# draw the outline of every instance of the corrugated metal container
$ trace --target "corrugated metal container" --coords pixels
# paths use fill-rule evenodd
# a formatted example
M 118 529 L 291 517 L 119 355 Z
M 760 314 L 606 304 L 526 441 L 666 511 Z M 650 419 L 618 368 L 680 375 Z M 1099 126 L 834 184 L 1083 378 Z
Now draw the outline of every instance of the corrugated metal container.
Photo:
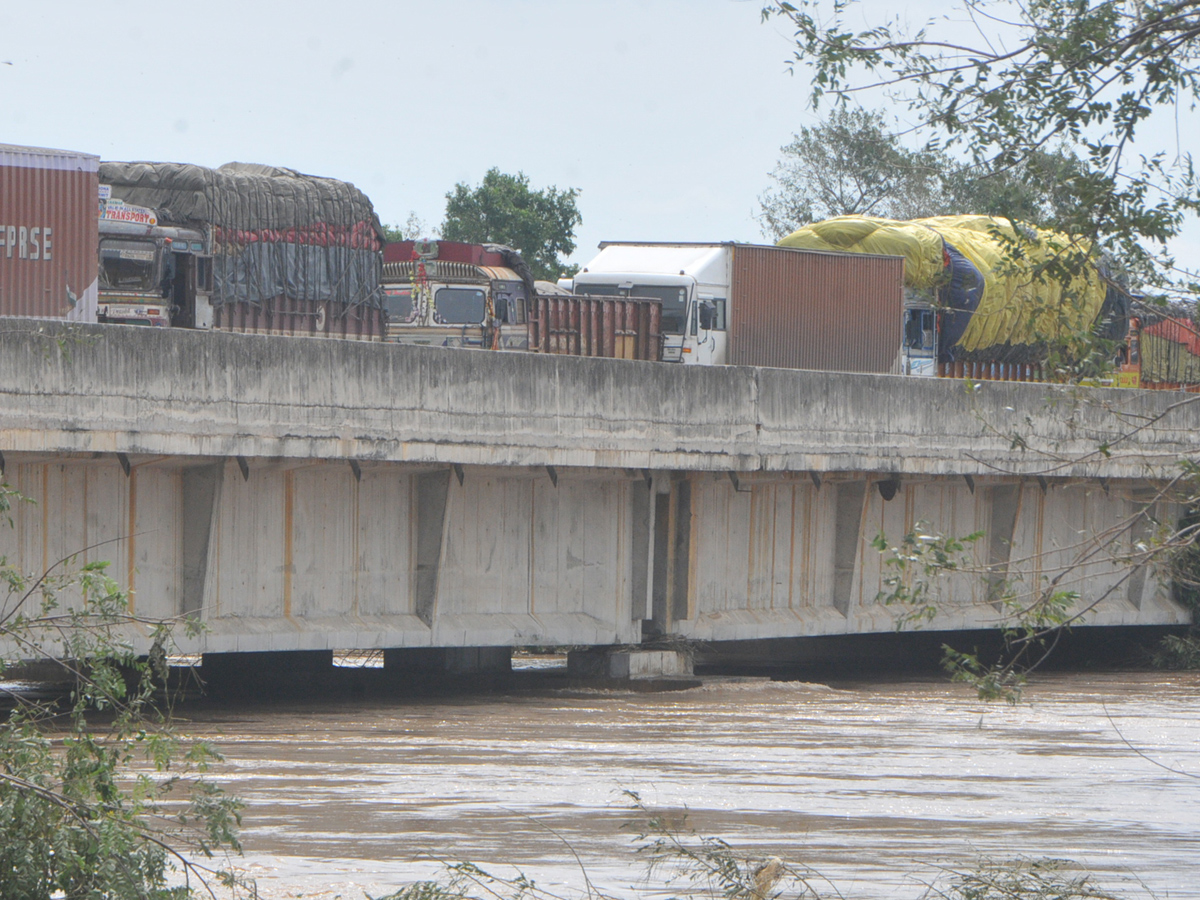
M 590 296 L 539 295 L 532 304 L 529 320 L 529 347 L 530 351 L 571 355 L 660 361 L 662 357 L 661 318 L 661 301 L 651 299 Z
M 0 144 L 0 315 L 66 318 L 82 321 L 95 321 L 98 268 L 98 156 L 83 153 Z
M 729 315 L 729 360 L 730 364 L 851 372 L 885 373 L 893 370 L 901 348 L 903 304 L 903 259 L 899 257 L 831 253 L 737 244 L 732 249 L 731 299 Z
M 363 304 L 348 306 L 332 301 L 309 301 L 283 297 L 261 304 L 251 304 L 246 302 L 228 303 L 213 309 L 213 329 L 232 332 L 298 336 L 328 337 L 382 342 L 386 329 L 383 309 Z

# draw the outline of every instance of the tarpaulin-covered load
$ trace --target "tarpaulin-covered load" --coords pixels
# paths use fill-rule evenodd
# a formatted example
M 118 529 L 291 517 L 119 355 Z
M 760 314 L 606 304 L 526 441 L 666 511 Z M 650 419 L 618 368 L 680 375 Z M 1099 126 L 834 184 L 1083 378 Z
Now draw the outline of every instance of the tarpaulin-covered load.
M 252 308 L 285 304 L 315 309 L 318 304 L 333 303 L 340 311 L 362 305 L 381 310 L 381 227 L 368 197 L 351 184 L 333 179 L 305 175 L 290 169 L 231 162 L 215 170 L 187 164 L 106 162 L 100 164 L 100 183 L 112 185 L 112 196 L 127 203 L 157 210 L 159 223 L 212 230 L 214 271 L 212 303 L 215 308 L 243 303 Z
M 1094 265 L 1089 264 L 1075 277 L 1056 279 L 1036 274 L 1040 266 L 1062 253 L 1079 251 L 1066 235 L 1024 227 L 1019 237 L 1007 219 L 981 216 L 950 216 L 904 221 L 858 216 L 843 216 L 806 226 L 779 241 L 779 246 L 802 249 L 894 255 L 905 258 L 905 284 L 916 290 L 935 291 L 941 310 L 939 361 L 962 360 L 1020 362 L 1037 361 L 1047 342 L 1095 329 L 1109 339 L 1123 339 L 1128 325 L 1128 297 L 1109 283 Z
M 1143 384 L 1190 385 L 1200 384 L 1200 329 L 1192 319 L 1180 316 L 1144 317 L 1140 333 L 1141 379 Z

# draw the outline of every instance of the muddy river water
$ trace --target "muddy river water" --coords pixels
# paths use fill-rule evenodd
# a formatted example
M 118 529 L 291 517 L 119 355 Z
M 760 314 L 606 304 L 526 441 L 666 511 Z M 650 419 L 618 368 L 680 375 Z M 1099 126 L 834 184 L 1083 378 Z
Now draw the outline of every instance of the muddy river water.
M 435 870 L 431 858 L 517 865 L 544 885 L 582 885 L 581 863 L 594 881 L 612 890 L 637 891 L 645 876 L 622 824 L 633 818 L 620 792 L 634 790 L 654 810 L 688 810 L 690 826 L 748 850 L 806 864 L 828 878 L 845 898 L 916 898 L 943 866 L 966 866 L 979 857 L 1068 857 L 1117 882 L 1130 896 L 1144 896 L 1134 877 L 1162 898 L 1200 898 L 1200 675 L 1134 674 L 1051 676 L 1038 681 L 1021 705 L 983 704 L 967 689 L 937 681 L 821 686 L 761 681 L 715 681 L 685 692 L 549 691 L 476 697 L 321 702 L 192 711 L 190 731 L 214 739 L 227 758 L 217 777 L 247 801 L 242 866 L 267 897 L 376 897 Z

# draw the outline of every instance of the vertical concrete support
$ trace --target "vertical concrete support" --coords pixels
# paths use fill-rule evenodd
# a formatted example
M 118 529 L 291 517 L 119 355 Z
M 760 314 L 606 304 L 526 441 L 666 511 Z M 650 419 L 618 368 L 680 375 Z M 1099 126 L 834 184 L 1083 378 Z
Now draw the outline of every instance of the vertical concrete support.
M 999 599 L 1007 581 L 1013 539 L 1020 506 L 1021 487 L 1015 485 L 997 485 L 987 489 L 989 507 L 986 539 L 988 543 L 988 600 L 999 610 L 1001 606 Z
M 437 593 L 439 568 L 441 558 L 450 472 L 446 471 L 414 476 L 414 498 L 415 540 L 413 589 L 414 593 L 414 612 L 427 626 L 432 624 Z
M 492 673 L 503 673 L 511 671 L 511 647 L 458 647 L 454 648 L 406 648 L 388 649 L 384 651 L 384 669 L 399 674 L 447 674 L 458 675 Z
M 866 481 L 853 481 L 836 484 L 836 505 L 833 550 L 833 605 L 843 616 L 848 616 L 860 542 L 866 485 Z
M 445 649 L 444 670 L 450 674 L 503 673 L 511 671 L 511 647 L 458 647 Z
M 668 487 L 664 492 L 656 479 L 653 499 L 651 597 L 650 623 L 646 630 L 652 635 L 665 634 L 668 628 L 668 596 L 671 535 L 670 525 L 671 517 L 671 495 Z
M 1153 529 L 1153 520 L 1158 518 L 1155 507 L 1156 493 L 1152 490 L 1142 490 L 1134 492 L 1129 504 L 1131 521 L 1129 540 L 1134 552 L 1140 542 L 1149 543 Z M 1131 606 L 1138 610 L 1142 608 L 1148 565 L 1139 565 L 1134 570 L 1126 582 L 1126 599 Z
M 689 600 L 690 554 L 691 538 L 691 505 L 692 485 L 688 479 L 676 481 L 673 485 L 673 504 L 672 517 L 673 537 L 671 551 L 671 619 L 675 621 L 690 619 Z
M 319 688 L 328 682 L 333 672 L 333 654 L 331 650 L 289 651 L 206 653 L 202 657 L 201 676 L 209 688 L 214 691 L 245 694 L 259 698 L 276 693 L 284 694 Z
M 219 495 L 224 473 L 224 463 L 186 467 L 181 470 L 181 519 L 180 523 L 181 565 L 181 614 L 192 615 L 199 613 L 204 604 L 207 579 L 210 541 L 216 530 Z
M 673 621 L 686 620 L 690 616 L 689 602 L 692 490 L 691 482 L 685 478 L 673 477 L 669 482 L 656 479 L 653 500 L 651 595 L 651 622 L 644 630 L 651 636 L 664 634 L 671 630 Z
M 691 679 L 693 675 L 693 659 L 688 652 L 677 650 L 630 649 L 601 648 L 571 650 L 568 654 L 568 673 L 572 678 L 587 679 L 638 681 L 666 679 Z
M 649 486 L 643 479 L 631 482 L 630 487 L 631 595 L 631 619 L 635 621 L 652 618 L 650 577 L 653 527 L 653 496 Z

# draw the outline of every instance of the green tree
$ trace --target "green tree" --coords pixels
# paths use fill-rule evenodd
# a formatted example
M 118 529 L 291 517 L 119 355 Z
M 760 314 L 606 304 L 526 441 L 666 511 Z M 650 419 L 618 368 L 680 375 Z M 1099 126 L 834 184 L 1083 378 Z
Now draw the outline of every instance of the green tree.
M 1190 274 L 1181 279 L 1165 246 L 1200 204 L 1190 155 L 1136 144 L 1153 112 L 1193 103 L 1200 95 L 1200 0 L 1039 0 L 1024 4 L 995 0 L 961 0 L 960 16 L 948 15 L 913 31 L 900 15 L 873 14 L 860 0 L 800 0 L 767 3 L 762 16 L 786 19 L 794 29 L 794 65 L 808 72 L 812 104 L 884 90 L 913 118 L 932 146 L 957 147 L 989 172 L 1018 172 L 1040 153 L 1067 143 L 1079 163 L 1064 175 L 1063 189 L 1077 202 L 1061 226 L 1136 268 L 1143 260 L 1157 283 L 1196 287 Z
M 1072 193 L 1074 178 L 1080 170 L 1080 163 L 1075 154 L 1063 146 L 1050 151 L 1037 150 L 1013 165 L 996 170 L 974 163 L 953 162 L 942 175 L 941 186 L 945 207 L 955 213 L 992 215 L 1070 233 L 1082 201 Z
M 139 620 L 129 614 L 128 597 L 105 572 L 107 563 L 64 559 L 40 576 L 27 576 L 0 556 L 0 677 L 30 659 L 56 659 L 73 690 L 61 700 L 33 700 L 27 694 L 6 692 L 9 709 L 0 722 L 0 896 L 14 900 L 43 900 L 55 896 L 76 900 L 183 900 L 193 895 L 193 888 L 214 878 L 237 890 L 235 877 L 207 861 L 218 853 L 237 850 L 241 803 L 202 777 L 207 766 L 220 757 L 207 743 L 187 741 L 173 730 L 166 690 L 172 624 Z M 6 484 L 0 485 L 0 518 L 7 518 L 11 502 L 26 502 Z M 149 634 L 152 650 L 141 657 L 126 638 L 133 633 Z
M 822 124 L 802 127 L 781 150 L 781 159 L 770 177 L 776 184 L 760 197 L 760 220 L 765 234 L 777 239 L 808 223 L 842 215 L 862 214 L 902 220 L 944 213 L 940 181 L 949 161 L 936 151 L 913 151 L 903 146 L 898 136 L 889 131 L 883 114 L 839 105 Z
M 481 184 L 473 188 L 464 183 L 458 183 L 446 196 L 446 212 L 441 234 L 444 239 L 474 243 L 501 243 L 519 250 L 536 278 L 554 281 L 566 267 L 560 257 L 575 251 L 575 228 L 583 221 L 576 204 L 577 189 L 560 190 L 554 186 L 538 191 L 530 187 L 529 177 L 520 172 L 512 176 L 492 167 L 485 175 Z
M 776 240 L 805 224 L 836 216 L 856 214 L 905 219 L 954 214 L 994 215 L 1055 228 L 1075 214 L 1078 200 L 1070 194 L 1071 178 L 1079 163 L 1067 150 L 1038 151 L 1014 166 L 996 172 L 974 162 L 963 162 L 936 148 L 914 150 L 904 146 L 899 135 L 890 130 L 884 114 L 838 104 L 824 123 L 802 128 L 781 151 L 782 159 L 770 177 L 776 184 L 760 197 L 760 219 L 764 233 Z
M 1200 0 L 1035 0 L 1029 4 L 999 0 L 962 0 L 957 11 L 912 30 L 902 17 L 869 10 L 863 0 L 784 0 L 763 6 L 763 18 L 789 21 L 795 38 L 792 65 L 809 75 L 809 99 L 815 107 L 831 97 L 841 104 L 883 91 L 914 120 L 928 147 L 955 148 L 983 170 L 1020 177 L 1055 147 L 1069 147 L 1073 162 L 1058 173 L 1062 198 L 1057 227 L 1077 239 L 1040 266 L 1039 278 L 1056 278 L 1078 270 L 1104 253 L 1144 288 L 1178 293 L 1193 301 L 1200 284 L 1195 271 L 1177 266 L 1166 245 L 1200 209 L 1200 191 L 1190 154 L 1172 145 L 1156 146 L 1148 127 L 1154 114 L 1174 115 L 1200 100 Z M 973 655 L 948 652 L 947 661 L 955 675 L 975 682 L 982 692 L 1005 693 L 1022 671 L 1037 665 L 1067 627 L 1085 612 L 1051 582 L 1018 596 L 1009 585 L 996 585 L 1005 606 L 1019 610 L 1013 634 L 1019 650 L 1006 661 L 984 666 Z M 1142 529 L 1156 537 L 1133 540 L 1123 581 L 1143 566 L 1175 562 L 1175 569 L 1190 569 L 1197 532 L 1185 523 L 1156 522 L 1143 510 L 1109 538 L 1126 540 Z M 1178 508 L 1198 508 L 1200 482 L 1194 462 L 1181 460 L 1182 475 L 1157 495 Z M 1019 234 L 1010 245 L 1010 257 L 1018 260 L 1028 239 Z M 1033 664 L 1014 660 L 1033 647 L 1039 648 Z M 1185 649 L 1200 660 L 1200 642 Z M 1108 456 L 1108 442 L 1096 448 L 1099 455 Z

